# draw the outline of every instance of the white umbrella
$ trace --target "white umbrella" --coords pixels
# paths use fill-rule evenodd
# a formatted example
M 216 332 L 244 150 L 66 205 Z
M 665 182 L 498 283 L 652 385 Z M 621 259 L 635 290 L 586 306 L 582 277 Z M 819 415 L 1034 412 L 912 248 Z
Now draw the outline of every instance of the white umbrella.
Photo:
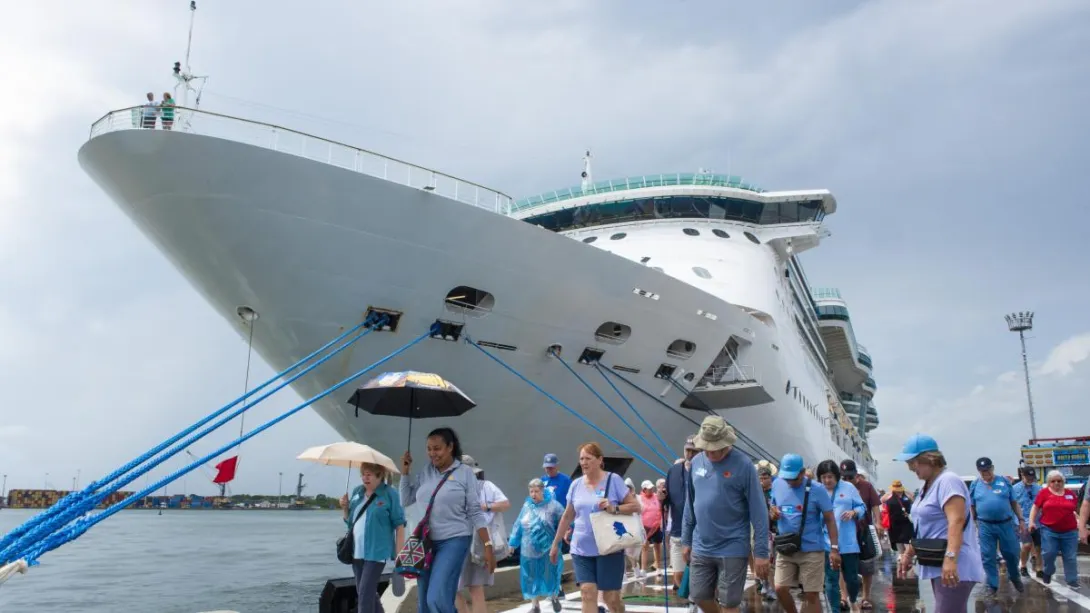
M 340 442 L 309 448 L 299 455 L 297 459 L 335 466 L 356 467 L 364 463 L 379 465 L 394 473 L 400 474 L 395 462 L 389 457 L 367 445 L 353 442 Z

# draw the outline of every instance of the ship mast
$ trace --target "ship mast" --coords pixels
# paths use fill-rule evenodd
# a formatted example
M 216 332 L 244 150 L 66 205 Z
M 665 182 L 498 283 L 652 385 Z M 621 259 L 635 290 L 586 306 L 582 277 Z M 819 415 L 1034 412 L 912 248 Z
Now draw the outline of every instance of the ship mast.
M 196 95 L 193 108 L 199 108 L 201 94 L 208 77 L 193 75 L 190 66 L 190 59 L 196 9 L 196 0 L 190 0 L 190 19 L 184 69 L 181 62 L 175 62 L 173 66 L 173 73 L 177 82 L 175 88 L 175 98 L 179 98 L 181 102 L 180 107 L 189 108 L 189 93 L 193 91 Z M 181 91 L 179 97 L 179 88 Z
M 591 167 L 591 152 L 587 150 L 583 159 L 583 169 L 581 175 L 581 187 L 585 193 L 593 183 Z

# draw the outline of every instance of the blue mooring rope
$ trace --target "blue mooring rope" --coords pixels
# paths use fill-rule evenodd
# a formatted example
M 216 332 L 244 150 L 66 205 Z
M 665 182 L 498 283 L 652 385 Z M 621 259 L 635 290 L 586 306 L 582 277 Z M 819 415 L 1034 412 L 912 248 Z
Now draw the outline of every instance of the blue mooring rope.
M 0 561 L 8 560 L 11 548 L 21 537 L 37 528 L 47 520 L 51 520 L 73 506 L 83 502 L 98 490 L 152 457 L 166 448 L 253 395 L 285 375 L 363 327 L 383 325 L 388 318 L 382 314 L 377 320 L 374 315 L 335 338 L 325 345 L 270 378 L 263 383 L 207 416 L 101 479 L 94 481 L 78 492 L 68 494 L 48 509 L 36 515 L 26 522 L 7 533 L 0 541 Z M 173 456 L 176 451 L 166 457 Z M 40 530 L 35 535 L 40 536 Z M 92 508 L 99 503 L 96 501 Z
M 465 337 L 466 342 L 479 350 L 487 356 L 521 379 L 536 390 L 579 419 L 613 443 L 630 453 L 663 477 L 666 473 L 642 456 L 603 430 L 578 412 L 568 406 L 554 396 L 543 389 L 502 360 L 480 346 L 467 335 Z
M 582 377 L 558 354 L 554 353 L 552 355 L 614 414 L 626 426 L 657 455 L 662 459 L 668 468 L 672 462 L 665 456 L 645 437 L 638 431 L 615 409 Z
M 607 383 L 628 406 L 648 430 L 656 437 L 659 442 L 668 453 L 672 453 L 671 448 L 658 433 L 646 420 L 624 394 L 620 390 L 616 385 L 612 383 L 606 375 L 599 361 L 594 363 L 595 367 Z M 667 464 L 673 464 L 668 459 Z
M 268 429 L 338 390 L 352 381 L 390 360 L 437 332 L 437 325 L 433 324 L 428 331 L 384 357 L 344 379 L 317 395 L 307 400 L 286 412 L 188 465 L 161 479 L 155 483 L 115 504 L 95 516 L 82 518 L 49 536 L 19 557 L 25 559 L 30 566 L 37 565 L 40 556 L 66 543 L 76 539 L 93 526 L 129 506 L 137 500 L 146 496 L 212 460 L 223 453 Z

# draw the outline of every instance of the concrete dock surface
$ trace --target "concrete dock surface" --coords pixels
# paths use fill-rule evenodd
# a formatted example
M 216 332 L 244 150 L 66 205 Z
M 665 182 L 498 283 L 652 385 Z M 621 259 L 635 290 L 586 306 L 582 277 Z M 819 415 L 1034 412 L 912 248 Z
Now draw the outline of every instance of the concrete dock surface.
M 1024 579 L 1027 588 L 1023 594 L 1017 593 L 1003 577 L 997 597 L 987 597 L 985 587 L 978 586 L 971 599 L 968 610 L 975 613 L 1090 613 L 1090 556 L 1080 556 L 1079 564 L 1081 588 L 1077 591 L 1067 588 L 1062 581 L 1062 569 L 1053 579 L 1052 585 L 1046 586 L 1036 578 Z M 875 613 L 928 613 L 934 611 L 934 604 L 929 583 L 920 583 L 917 579 L 905 580 L 893 579 L 893 562 L 887 558 L 875 577 L 871 595 Z M 690 605 L 662 587 L 662 572 L 640 581 L 627 576 L 623 591 L 626 613 L 666 613 L 667 609 L 685 613 Z M 746 592 L 741 609 L 745 613 L 778 613 L 784 610 L 777 602 L 765 599 L 757 591 L 754 579 L 751 575 L 747 581 Z M 489 613 L 529 613 L 530 606 L 528 602 L 518 598 L 502 598 L 489 601 Z M 569 582 L 564 585 L 566 596 L 562 605 L 564 613 L 573 613 L 581 610 L 578 587 Z M 542 601 L 541 606 L 542 613 L 551 613 L 552 609 L 548 601 Z M 830 611 L 823 598 L 823 611 Z

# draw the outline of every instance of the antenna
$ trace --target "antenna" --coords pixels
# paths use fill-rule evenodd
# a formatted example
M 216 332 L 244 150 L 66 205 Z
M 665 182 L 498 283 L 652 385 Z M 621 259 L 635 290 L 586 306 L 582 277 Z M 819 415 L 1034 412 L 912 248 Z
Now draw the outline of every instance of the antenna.
M 199 108 L 201 94 L 209 76 L 197 76 L 192 74 L 190 63 L 195 16 L 197 7 L 196 0 L 190 0 L 189 6 L 190 12 L 190 20 L 185 57 L 184 70 L 181 62 L 175 62 L 173 66 L 173 74 L 177 82 L 175 89 L 175 96 L 180 98 L 182 107 L 189 108 L 188 98 L 190 92 L 194 92 L 196 96 L 193 108 Z
M 585 193 L 593 183 L 591 164 L 591 153 L 588 149 L 583 159 L 583 170 L 581 174 L 582 181 L 581 182 L 581 187 Z

